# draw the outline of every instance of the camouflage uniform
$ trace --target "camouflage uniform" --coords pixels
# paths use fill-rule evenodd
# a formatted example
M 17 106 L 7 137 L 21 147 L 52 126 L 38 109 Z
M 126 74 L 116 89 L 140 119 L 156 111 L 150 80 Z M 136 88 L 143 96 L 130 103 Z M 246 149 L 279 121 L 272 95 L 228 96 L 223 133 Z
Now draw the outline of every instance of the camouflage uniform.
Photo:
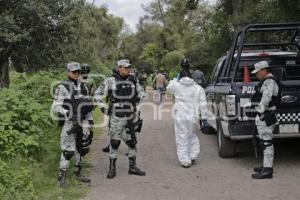
M 136 148 L 135 127 L 136 125 L 133 121 L 137 119 L 136 115 L 136 105 L 145 95 L 144 91 L 143 89 L 134 76 L 129 75 L 130 67 L 131 65 L 127 59 L 122 60 L 118 61 L 119 72 L 104 81 L 95 92 L 95 99 L 100 108 L 103 113 L 110 115 L 110 130 L 109 128 L 110 143 L 109 162 L 110 160 L 109 171 L 106 178 L 111 179 L 116 176 L 116 162 L 118 154 L 118 151 L 122 138 L 128 147 L 128 151 L 129 167 L 128 174 L 136 175 L 141 176 L 145 176 L 146 173 L 139 169 L 136 165 Z M 102 101 L 104 97 L 109 97 L 109 109 L 105 109 L 105 106 Z M 127 127 L 130 131 L 126 135 L 126 137 L 122 137 L 123 132 L 126 131 Z
M 127 117 L 119 117 L 112 113 L 110 117 L 110 125 L 109 132 L 110 140 L 115 140 L 120 141 L 122 140 L 127 144 L 128 148 L 128 156 L 131 157 L 135 157 L 136 155 L 136 147 L 132 148 L 126 143 L 131 140 L 131 138 L 129 134 L 123 134 L 123 132 L 126 132 L 126 128 L 128 121 Z M 105 107 L 105 104 L 103 102 L 103 98 L 109 95 L 109 91 L 113 91 L 116 90 L 116 82 L 115 77 L 110 77 L 104 81 L 104 83 L 99 86 L 95 93 L 95 99 L 97 103 L 100 107 Z M 136 90 L 138 94 L 138 98 L 142 99 L 143 98 L 145 97 L 145 93 L 141 85 L 137 82 L 136 85 Z M 118 154 L 118 149 L 116 149 L 110 148 L 110 150 L 109 157 L 113 159 L 117 158 Z
M 269 145 L 268 146 L 268 142 L 263 142 L 266 141 L 272 141 L 273 137 L 273 131 L 275 127 L 275 124 L 268 126 L 267 127 L 266 122 L 265 120 L 261 120 L 261 117 L 257 116 L 256 115 L 255 123 L 256 123 L 259 136 L 260 140 L 265 144 L 263 145 L 267 145 L 263 151 L 263 156 L 264 158 L 263 163 L 263 167 L 268 168 L 272 168 L 273 166 L 274 152 L 274 148 L 273 144 Z M 261 88 L 260 87 L 260 92 L 262 95 L 262 97 L 259 104 L 256 108 L 256 111 L 262 114 L 266 111 L 276 110 L 276 106 L 270 107 L 269 108 L 269 104 L 271 101 L 273 96 L 278 96 L 279 91 L 279 87 L 276 82 L 272 79 L 267 79 L 263 84 Z M 270 74 L 266 77 L 271 77 L 274 75 Z
M 80 167 L 81 163 L 81 157 L 82 157 L 77 150 L 76 145 L 76 134 L 68 132 L 73 128 L 73 124 L 71 120 L 67 118 L 66 114 L 67 114 L 68 110 L 63 107 L 65 98 L 66 99 L 70 99 L 71 98 L 71 94 L 63 84 L 60 84 L 57 88 L 55 92 L 55 100 L 54 98 L 52 109 L 54 113 L 61 114 L 59 115 L 65 117 L 65 121 L 61 130 L 61 151 L 62 151 L 60 160 L 60 164 L 59 168 L 62 170 L 67 170 L 69 167 L 70 160 L 75 153 L 75 165 Z M 82 121 L 82 127 L 83 137 L 87 137 L 90 135 L 92 126 L 90 123 L 93 119 L 92 113 L 88 113 Z M 84 83 L 78 82 L 77 87 L 72 81 L 68 81 L 72 86 L 80 94 L 81 86 Z

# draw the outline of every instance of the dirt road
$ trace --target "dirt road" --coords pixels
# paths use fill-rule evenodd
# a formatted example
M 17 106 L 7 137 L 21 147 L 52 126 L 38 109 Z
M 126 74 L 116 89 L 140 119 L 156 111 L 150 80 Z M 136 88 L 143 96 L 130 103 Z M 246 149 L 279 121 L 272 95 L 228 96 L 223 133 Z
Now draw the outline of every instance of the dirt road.
M 173 123 L 171 116 L 171 112 L 164 112 L 161 120 L 154 120 L 152 106 L 144 106 L 142 110 L 144 121 L 144 125 L 142 133 L 139 138 L 138 151 L 138 166 L 142 169 L 146 171 L 147 175 L 143 177 L 132 176 L 127 174 L 128 168 L 128 161 L 125 155 L 126 151 L 124 143 L 120 150 L 117 165 L 117 177 L 112 180 L 105 179 L 108 168 L 108 154 L 102 153 L 101 148 L 105 146 L 108 142 L 107 135 L 104 134 L 94 142 L 92 151 L 93 165 L 91 176 L 92 180 L 91 192 L 84 200 L 194 200 L 209 200 L 255 200 L 300 200 L 300 154 L 299 141 L 286 141 L 275 144 L 276 155 L 275 162 L 275 169 L 274 179 L 270 180 L 255 180 L 251 179 L 252 168 L 261 164 L 260 159 L 255 159 L 249 143 L 244 142 L 239 145 L 239 150 L 240 154 L 237 158 L 231 159 L 222 159 L 218 157 L 216 145 L 216 135 L 204 135 L 199 132 L 201 147 L 201 154 L 197 164 L 188 169 L 181 168 L 177 160 Z M 170 106 L 163 107 L 166 111 Z

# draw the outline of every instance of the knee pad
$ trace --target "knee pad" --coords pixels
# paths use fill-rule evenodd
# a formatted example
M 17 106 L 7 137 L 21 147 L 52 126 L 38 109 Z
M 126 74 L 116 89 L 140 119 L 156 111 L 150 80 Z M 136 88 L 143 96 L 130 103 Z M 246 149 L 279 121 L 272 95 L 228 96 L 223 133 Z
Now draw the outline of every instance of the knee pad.
M 70 159 L 71 161 L 72 156 L 73 158 L 74 152 L 75 151 L 65 151 L 64 149 L 63 154 L 64 158 L 69 161 Z
M 112 149 L 118 150 L 117 149 L 119 148 L 121 141 L 119 140 L 111 140 L 110 142 Z
M 76 139 L 76 147 L 79 149 L 85 148 L 89 146 L 90 145 L 91 145 L 93 137 L 93 133 L 91 130 L 90 135 L 87 136 L 87 137 L 83 135 L 82 134 L 79 138 L 79 135 Z
M 133 149 L 137 146 L 136 145 L 132 140 L 128 140 L 127 142 L 126 140 L 126 144 L 131 148 Z
M 89 148 L 87 147 L 85 148 L 83 148 L 79 151 L 78 151 L 81 157 L 82 156 L 83 157 L 84 156 L 89 152 Z
M 92 141 L 92 137 L 88 136 L 88 137 L 82 140 L 80 145 L 79 143 L 78 146 L 81 146 L 82 148 L 87 147 L 90 145 L 91 145 Z
M 263 151 L 268 147 L 273 145 L 273 141 L 271 140 L 263 140 L 261 139 L 259 143 L 261 148 L 262 148 Z

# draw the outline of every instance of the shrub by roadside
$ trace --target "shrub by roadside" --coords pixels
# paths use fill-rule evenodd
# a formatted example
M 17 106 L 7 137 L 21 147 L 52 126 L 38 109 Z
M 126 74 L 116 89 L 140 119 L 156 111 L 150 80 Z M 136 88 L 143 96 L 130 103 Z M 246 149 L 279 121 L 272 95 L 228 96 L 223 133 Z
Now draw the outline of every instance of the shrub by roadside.
M 65 72 L 55 71 L 53 72 L 41 72 L 31 75 L 12 73 L 11 89 L 1 89 L 0 94 L 1 103 L 0 108 L 0 199 L 10 200 L 53 199 L 77 199 L 85 195 L 87 187 L 80 185 L 73 179 L 69 180 L 73 187 L 67 191 L 60 189 L 57 184 L 57 176 L 60 151 L 59 144 L 60 139 L 56 121 L 52 121 L 50 117 L 50 109 L 52 101 L 50 86 L 54 83 L 66 78 Z M 71 167 L 69 176 L 71 176 L 72 169 Z

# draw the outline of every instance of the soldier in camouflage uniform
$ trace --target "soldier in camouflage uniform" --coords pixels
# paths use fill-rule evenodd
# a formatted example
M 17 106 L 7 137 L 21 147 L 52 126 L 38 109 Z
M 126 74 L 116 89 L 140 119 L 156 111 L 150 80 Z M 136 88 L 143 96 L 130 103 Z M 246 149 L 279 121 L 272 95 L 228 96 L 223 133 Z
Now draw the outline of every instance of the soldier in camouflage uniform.
M 81 159 L 89 150 L 89 146 L 92 141 L 92 131 L 91 131 L 93 122 L 92 113 L 92 107 L 87 86 L 79 80 L 81 67 L 79 63 L 74 62 L 67 65 L 68 79 L 60 83 L 56 89 L 55 96 L 51 110 L 59 116 L 59 125 L 61 128 L 61 155 L 59 168 L 60 170 L 58 179 L 61 187 L 66 188 L 69 186 L 66 182 L 66 174 L 70 161 L 73 156 L 75 157 L 75 167 L 74 174 L 79 181 L 87 183 L 91 181 L 90 179 L 81 175 Z
M 255 167 L 254 170 L 257 173 L 252 175 L 252 178 L 257 179 L 273 178 L 273 164 L 274 156 L 273 135 L 273 131 L 277 122 L 275 114 L 276 108 L 280 102 L 281 86 L 280 82 L 268 71 L 269 64 L 265 61 L 262 61 L 255 64 L 255 70 L 251 72 L 255 74 L 260 81 L 257 87 L 256 86 L 256 91 L 252 98 L 252 102 L 258 104 L 255 108 L 258 114 L 255 119 L 255 124 L 256 124 L 262 150 L 263 150 L 263 167 Z
M 129 75 L 131 65 L 128 60 L 125 59 L 118 61 L 118 72 L 116 75 L 109 78 L 96 90 L 95 95 L 95 99 L 100 108 L 103 113 L 110 115 L 110 127 L 109 131 L 110 141 L 110 150 L 109 154 L 110 164 L 109 171 L 107 175 L 107 179 L 113 179 L 116 175 L 116 161 L 117 159 L 119 146 L 121 142 L 122 138 L 128 147 L 129 169 L 128 174 L 143 176 L 146 174 L 136 166 L 136 140 L 132 137 L 136 135 L 129 134 L 125 134 L 125 137 L 123 137 L 123 132 L 127 130 L 125 129 L 130 126 L 131 122 L 136 119 L 136 105 L 145 95 L 144 90 L 136 80 L 135 77 Z M 104 97 L 109 96 L 109 108 L 107 109 L 102 101 Z

